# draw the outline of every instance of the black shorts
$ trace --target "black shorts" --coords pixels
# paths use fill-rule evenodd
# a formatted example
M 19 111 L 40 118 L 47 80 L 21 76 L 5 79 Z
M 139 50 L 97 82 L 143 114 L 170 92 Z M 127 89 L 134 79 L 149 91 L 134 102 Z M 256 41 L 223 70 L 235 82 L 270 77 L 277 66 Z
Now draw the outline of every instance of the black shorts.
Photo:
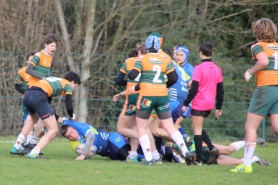
M 207 117 L 208 117 L 211 112 L 211 110 L 205 111 L 200 111 L 193 109 L 191 111 L 191 115 L 194 116 L 201 116 L 206 118 Z

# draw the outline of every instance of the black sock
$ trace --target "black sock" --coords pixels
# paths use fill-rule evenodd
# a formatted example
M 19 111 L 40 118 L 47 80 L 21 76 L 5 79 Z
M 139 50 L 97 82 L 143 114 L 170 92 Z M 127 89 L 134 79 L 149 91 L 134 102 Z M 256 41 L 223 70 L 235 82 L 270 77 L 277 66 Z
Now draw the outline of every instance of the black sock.
M 202 130 L 202 140 L 206 143 L 208 148 L 210 149 L 208 150 L 212 150 L 213 146 L 211 141 L 208 135 L 205 130 Z
M 202 161 L 202 135 L 194 135 L 194 139 L 196 151 L 196 159 L 197 157 L 196 161 L 198 162 Z
M 167 146 L 166 148 L 165 146 L 165 154 L 163 159 L 169 162 L 172 162 L 173 158 L 173 149 L 172 151 L 171 147 Z

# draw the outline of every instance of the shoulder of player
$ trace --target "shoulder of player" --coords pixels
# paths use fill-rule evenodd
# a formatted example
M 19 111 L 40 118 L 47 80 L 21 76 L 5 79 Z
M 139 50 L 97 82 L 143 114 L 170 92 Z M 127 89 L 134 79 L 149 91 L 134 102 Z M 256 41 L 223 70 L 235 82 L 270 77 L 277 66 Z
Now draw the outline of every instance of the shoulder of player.
M 191 66 L 189 67 L 194 68 L 192 64 L 187 61 L 187 66 Z
M 66 84 L 70 85 L 70 82 L 67 80 L 63 78 L 59 78 L 61 79 L 59 80 L 61 83 L 66 85 Z
M 25 71 L 27 67 L 27 66 L 24 67 L 18 70 L 18 74 L 21 73 L 25 73 Z
M 152 59 L 150 58 L 155 59 L 161 61 L 165 61 L 169 63 L 170 62 L 172 61 L 167 61 L 169 60 L 157 53 L 147 53 L 147 54 L 143 56 L 141 60 L 148 59 Z
M 261 42 L 256 43 L 251 45 L 251 50 L 256 47 L 264 47 L 268 45 L 270 43 Z
M 36 53 L 35 54 L 34 56 L 40 57 L 43 51 L 40 51 Z
M 127 58 L 125 61 L 125 63 L 133 62 L 137 60 L 141 60 L 140 59 L 139 57 L 129 57 L 131 58 Z

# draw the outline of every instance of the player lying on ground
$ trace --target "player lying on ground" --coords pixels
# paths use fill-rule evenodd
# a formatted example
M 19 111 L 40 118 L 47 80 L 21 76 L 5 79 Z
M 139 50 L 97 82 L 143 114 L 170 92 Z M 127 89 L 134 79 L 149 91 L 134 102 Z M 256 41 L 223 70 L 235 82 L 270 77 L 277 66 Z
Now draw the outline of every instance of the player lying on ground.
M 75 160 L 82 160 L 86 159 L 95 154 L 108 157 L 113 160 L 126 160 L 127 157 L 130 150 L 130 146 L 128 142 L 125 137 L 116 132 L 110 132 L 98 129 L 86 123 L 77 122 L 69 120 L 64 120 L 60 131 L 62 136 L 69 139 L 70 145 L 73 150 L 80 155 Z M 80 144 L 84 144 L 81 154 L 79 151 Z M 58 121 L 60 122 L 63 120 L 59 119 Z M 91 149 L 93 145 L 95 149 Z
M 237 151 L 243 147 L 245 146 L 245 141 L 239 141 L 235 142 L 232 142 L 229 146 L 213 143 L 214 146 L 218 148 L 219 152 L 219 155 L 215 156 L 215 157 L 212 162 L 212 164 L 227 165 L 238 165 L 243 164 L 243 159 L 239 159 L 227 156 Z M 270 165 L 269 161 L 263 159 L 256 155 L 252 155 L 252 163 L 256 162 L 257 163 L 261 165 L 267 166 L 271 166 Z M 209 152 L 208 147 L 204 144 L 203 143 L 202 150 L 202 160 L 203 164 L 207 164 L 209 157 Z M 166 143 L 164 146 L 166 152 L 166 147 L 170 146 L 171 147 L 173 151 L 173 155 L 179 155 L 179 150 L 178 146 L 172 143 Z M 264 140 L 260 138 L 258 138 L 257 142 L 258 144 L 262 144 Z M 191 153 L 195 151 L 194 143 L 193 146 L 189 148 Z M 171 155 L 172 154 L 168 151 L 167 155 Z M 174 157 L 172 158 L 177 162 Z M 183 162 L 185 161 L 181 161 L 179 162 Z

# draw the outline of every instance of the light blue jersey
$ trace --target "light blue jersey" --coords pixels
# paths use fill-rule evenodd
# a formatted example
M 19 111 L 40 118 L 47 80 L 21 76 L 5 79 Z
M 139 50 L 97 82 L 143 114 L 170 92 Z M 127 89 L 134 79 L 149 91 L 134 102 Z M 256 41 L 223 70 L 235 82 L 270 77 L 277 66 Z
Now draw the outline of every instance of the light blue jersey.
M 188 93 L 188 83 L 191 79 L 191 78 L 182 67 L 179 66 L 176 62 L 172 61 L 172 64 L 175 69 L 176 72 L 178 76 L 178 78 L 177 82 L 170 87 L 168 91 L 170 99 L 170 100 L 174 100 L 180 102 L 182 104 L 187 97 Z
M 72 127 L 78 132 L 79 136 L 78 143 L 86 143 L 86 136 L 89 131 L 91 131 L 94 133 L 95 137 L 93 145 L 97 147 L 97 152 L 95 153 L 99 155 L 106 156 L 107 154 L 108 146 L 110 133 L 107 131 L 99 130 L 92 126 L 86 123 L 77 122 L 68 120 L 65 120 L 63 124 L 64 125 L 68 125 Z M 72 142 L 69 144 L 73 145 L 76 145 L 76 142 Z M 74 151 L 76 147 L 77 146 L 71 146 Z
M 193 75 L 193 73 L 194 67 L 187 61 L 183 66 L 181 66 L 190 77 L 191 79 Z

